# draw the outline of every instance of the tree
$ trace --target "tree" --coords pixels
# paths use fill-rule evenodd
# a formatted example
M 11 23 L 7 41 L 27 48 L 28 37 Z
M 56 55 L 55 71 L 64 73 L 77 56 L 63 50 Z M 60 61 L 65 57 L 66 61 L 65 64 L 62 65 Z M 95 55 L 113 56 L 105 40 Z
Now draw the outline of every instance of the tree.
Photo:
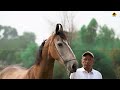
M 81 33 L 80 36 L 83 43 L 88 44 L 89 44 L 89 46 L 94 44 L 95 42 L 95 38 L 96 40 L 97 33 L 96 33 L 98 25 L 96 20 L 93 18 L 90 22 L 87 28 L 84 24 L 82 27 L 80 33 Z
M 26 45 L 31 44 L 32 41 L 35 45 L 36 44 L 35 41 L 35 34 L 31 32 L 24 32 L 23 35 L 19 36 L 18 37 L 17 30 L 15 28 L 8 26 L 4 26 L 0 25 L 0 33 L 2 36 L 2 38 L 0 38 L 0 58 L 1 64 L 4 64 L 5 61 L 5 64 L 12 64 L 21 63 L 20 53 L 23 52 L 24 49 L 28 47 L 28 46 Z M 30 54 L 32 50 L 29 52 Z M 2 31 L 2 35 L 1 33 Z M 30 47 L 32 48 L 32 46 Z M 34 48 L 33 49 L 34 51 Z
M 96 32 L 98 27 L 98 24 L 95 18 L 93 18 L 90 22 L 87 28 L 87 33 L 86 31 L 87 35 L 87 43 L 92 44 L 94 44 L 97 34 Z
M 104 27 L 100 26 L 100 30 L 97 37 L 97 41 L 98 39 L 100 43 L 106 43 L 106 46 L 112 44 L 114 44 L 110 42 L 114 42 L 115 37 L 115 33 L 113 29 L 109 29 L 107 26 L 107 25 L 102 26 Z
M 30 67 L 35 61 L 36 52 L 38 48 L 37 44 L 33 42 L 30 42 L 27 46 L 25 50 L 24 50 L 20 53 L 20 57 L 22 61 L 21 63 L 23 63 L 23 66 L 28 67 Z
M 18 34 L 16 29 L 9 26 L 5 26 L 3 27 L 4 33 L 3 32 L 4 37 L 3 38 L 7 39 L 11 39 L 12 38 L 13 39 L 19 36 L 18 35 Z
M 81 28 L 80 33 L 79 31 L 80 35 L 79 33 L 80 38 L 83 43 L 86 43 L 88 38 L 86 38 L 87 29 L 85 25 L 84 24 Z
M 116 76 L 114 70 L 114 66 L 113 66 L 111 58 L 103 52 L 98 50 L 96 50 L 91 52 L 95 53 L 94 54 L 95 58 L 95 62 L 93 67 L 102 73 L 103 79 L 112 79 L 110 78 L 114 79 L 116 78 Z
M 32 42 L 30 41 L 35 42 L 35 40 L 36 38 L 34 33 L 32 32 L 24 32 L 21 38 L 25 40 L 27 41 L 25 42 Z

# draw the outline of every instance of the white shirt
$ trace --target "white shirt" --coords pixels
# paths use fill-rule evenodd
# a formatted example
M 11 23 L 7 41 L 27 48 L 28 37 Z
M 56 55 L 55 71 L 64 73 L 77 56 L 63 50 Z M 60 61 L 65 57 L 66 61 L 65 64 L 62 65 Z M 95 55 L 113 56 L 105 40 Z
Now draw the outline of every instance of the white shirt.
M 94 69 L 92 69 L 92 71 L 88 73 L 83 67 L 82 68 L 78 68 L 76 72 L 70 74 L 70 79 L 102 79 L 102 76 L 100 72 Z

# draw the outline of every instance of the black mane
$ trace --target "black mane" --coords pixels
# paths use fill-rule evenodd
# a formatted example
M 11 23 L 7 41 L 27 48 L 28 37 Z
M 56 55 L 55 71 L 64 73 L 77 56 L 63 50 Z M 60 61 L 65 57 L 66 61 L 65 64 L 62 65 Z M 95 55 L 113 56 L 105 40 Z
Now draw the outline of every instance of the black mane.
M 40 64 L 40 62 L 42 58 L 42 50 L 44 46 L 46 40 L 44 40 L 40 46 L 37 53 L 36 59 L 36 63 L 39 64 Z

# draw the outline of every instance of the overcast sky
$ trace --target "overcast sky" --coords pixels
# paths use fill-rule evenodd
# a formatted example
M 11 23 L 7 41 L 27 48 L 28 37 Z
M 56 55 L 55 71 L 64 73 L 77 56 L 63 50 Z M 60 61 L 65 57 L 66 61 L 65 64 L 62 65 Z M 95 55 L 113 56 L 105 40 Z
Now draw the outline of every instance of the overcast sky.
M 26 31 L 35 33 L 36 37 L 36 42 L 37 42 L 39 46 L 43 40 L 48 38 L 50 35 L 54 30 L 49 29 L 52 28 L 47 20 L 49 20 L 54 23 L 52 27 L 55 27 L 56 23 L 62 22 L 61 21 L 61 11 L 0 11 L 0 25 L 6 26 L 10 26 L 16 28 L 18 32 L 19 35 Z M 72 11 L 73 12 L 75 16 L 74 20 L 74 24 L 78 30 L 80 29 L 82 25 L 86 25 L 87 26 L 91 19 L 94 18 L 96 19 L 99 25 L 103 25 L 106 24 L 109 28 L 113 28 L 115 30 L 116 36 L 120 36 L 120 11 Z M 116 12 L 117 16 L 115 17 L 112 16 L 112 13 L 115 12 Z

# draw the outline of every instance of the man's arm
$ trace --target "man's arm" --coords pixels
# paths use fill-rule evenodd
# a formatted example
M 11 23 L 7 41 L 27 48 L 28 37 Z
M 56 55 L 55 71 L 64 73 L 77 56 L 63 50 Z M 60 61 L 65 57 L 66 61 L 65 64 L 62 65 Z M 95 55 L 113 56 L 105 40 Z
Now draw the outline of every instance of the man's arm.
M 99 79 L 102 79 L 102 74 L 99 72 L 98 71 Z
M 75 79 L 75 73 L 71 73 L 70 75 L 70 79 Z

